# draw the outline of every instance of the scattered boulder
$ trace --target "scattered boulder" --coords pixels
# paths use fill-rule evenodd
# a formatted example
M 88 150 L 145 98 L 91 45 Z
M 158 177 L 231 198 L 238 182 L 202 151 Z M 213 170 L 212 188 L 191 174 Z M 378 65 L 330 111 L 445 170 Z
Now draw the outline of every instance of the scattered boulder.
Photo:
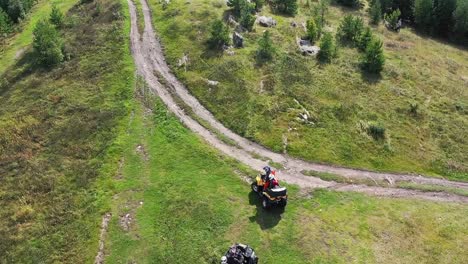
M 310 41 L 305 39 L 299 39 L 298 37 L 297 42 L 298 46 L 301 53 L 302 54 L 306 56 L 314 56 L 318 54 L 320 50 L 321 49 L 317 46 L 312 45 Z
M 231 15 L 229 15 L 228 20 L 228 24 L 233 27 L 237 27 L 239 24 L 235 19 L 235 17 Z
M 257 20 L 259 24 L 260 25 L 264 27 L 275 27 L 277 25 L 277 21 L 272 18 L 273 17 L 259 16 Z
M 208 80 L 206 80 L 208 85 L 212 86 L 216 86 L 220 83 L 218 81 Z
M 317 46 L 300 46 L 300 50 L 303 55 L 310 56 L 314 56 L 318 54 L 320 50 L 321 49 Z
M 189 61 L 189 58 L 187 54 L 185 52 L 182 57 L 182 58 L 179 59 L 177 65 L 178 67 L 182 67 L 182 66 L 186 67 Z
M 232 37 L 233 41 L 234 47 L 238 48 L 242 48 L 244 46 L 243 43 L 244 45 L 244 40 L 243 36 L 238 33 L 239 32 L 234 32 Z
M 249 31 L 241 25 L 240 24 L 235 27 L 235 32 L 241 33 Z
M 227 50 L 225 51 L 227 55 L 231 56 L 235 55 L 235 52 L 232 50 Z
M 312 44 L 309 40 L 305 39 L 300 39 L 299 42 L 299 46 L 312 46 Z

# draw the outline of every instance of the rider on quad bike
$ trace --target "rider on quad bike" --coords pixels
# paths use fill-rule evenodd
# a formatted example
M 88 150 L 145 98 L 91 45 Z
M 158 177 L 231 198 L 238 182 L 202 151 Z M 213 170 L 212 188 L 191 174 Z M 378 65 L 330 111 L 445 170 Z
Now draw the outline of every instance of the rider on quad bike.
M 275 206 L 285 207 L 287 203 L 287 190 L 285 187 L 281 187 L 275 177 L 276 173 L 269 168 L 271 167 L 265 166 L 262 173 L 258 175 L 254 182 L 251 185 L 252 190 L 259 195 L 262 200 L 262 207 L 265 209 Z
M 264 190 L 271 189 L 276 187 L 280 185 L 275 177 L 274 171 L 273 173 L 271 173 L 265 181 L 264 186 L 263 185 Z
M 221 259 L 221 264 L 257 264 L 258 262 L 258 258 L 255 253 L 253 249 L 250 246 L 242 244 L 237 243 L 230 247 L 230 248 L 226 253 Z

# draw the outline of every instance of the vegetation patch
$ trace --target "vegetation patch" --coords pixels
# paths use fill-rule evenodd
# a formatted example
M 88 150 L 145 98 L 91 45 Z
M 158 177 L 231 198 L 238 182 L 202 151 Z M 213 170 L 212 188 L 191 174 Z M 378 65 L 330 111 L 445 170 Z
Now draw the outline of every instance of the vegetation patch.
M 67 61 L 49 68 L 38 67 L 35 63 L 36 55 L 29 48 L 20 60 L 7 71 L 1 74 L 5 84 L 0 87 L 0 176 L 0 253 L 0 263 L 84 263 L 94 259 L 98 248 L 99 227 L 105 206 L 105 197 L 110 188 L 108 179 L 116 170 L 119 150 L 117 140 L 122 122 L 128 114 L 128 103 L 131 93 L 133 71 L 129 65 L 130 59 L 121 6 L 113 2 L 100 0 L 93 3 L 78 5 L 64 17 L 65 25 L 58 32 L 70 57 Z M 49 19 L 48 13 L 36 20 Z
M 177 76 L 200 101 L 225 125 L 237 133 L 278 152 L 283 151 L 283 135 L 288 138 L 287 153 L 303 159 L 375 170 L 416 173 L 441 176 L 458 180 L 467 180 L 466 154 L 468 145 L 461 136 L 468 123 L 468 117 L 456 107 L 467 97 L 463 76 L 468 76 L 465 49 L 421 35 L 411 27 L 402 27 L 399 32 L 387 29 L 384 24 L 369 24 L 368 4 L 350 9 L 332 4 L 299 1 L 296 16 L 286 15 L 266 4 L 257 15 L 273 18 L 277 26 L 266 28 L 256 23 L 250 31 L 242 32 L 244 47 L 214 50 L 206 44 L 212 35 L 210 29 L 215 20 L 223 20 L 224 43 L 231 43 L 231 37 L 235 27 L 228 22 L 232 9 L 228 6 L 212 4 L 197 0 L 187 4 L 181 0 L 175 0 L 166 5 L 150 2 L 156 30 L 161 37 L 168 62 Z M 317 34 L 321 37 L 315 42 L 325 50 L 318 55 L 320 60 L 303 55 L 298 46 L 298 39 L 308 40 L 307 21 L 315 22 Z M 336 42 L 326 33 L 336 36 L 343 18 L 353 15 L 349 36 L 351 44 L 340 41 Z M 258 55 L 264 46 L 274 48 L 273 59 L 259 62 Z M 371 133 L 356 126 L 361 120 L 378 125 Z M 178 61 L 185 55 L 190 58 L 190 64 L 178 67 Z M 220 83 L 215 87 L 208 86 L 204 80 L 214 80 Z M 388 4 L 381 2 L 382 10 L 381 14 L 387 13 Z M 419 110 L 409 109 L 411 103 L 418 103 Z M 402 18 L 407 16 L 406 9 L 400 8 Z M 266 33 L 270 41 L 264 41 Z M 422 114 L 412 114 L 417 110 Z

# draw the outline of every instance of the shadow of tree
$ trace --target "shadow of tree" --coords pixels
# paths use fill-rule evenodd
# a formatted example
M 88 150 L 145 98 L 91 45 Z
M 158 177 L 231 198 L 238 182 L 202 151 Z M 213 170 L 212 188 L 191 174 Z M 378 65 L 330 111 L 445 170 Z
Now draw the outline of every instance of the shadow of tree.
M 361 79 L 365 82 L 369 84 L 375 84 L 379 83 L 382 79 L 382 74 L 380 73 L 370 73 L 365 70 L 366 69 L 361 69 Z
M 262 230 L 270 229 L 278 225 L 282 218 L 281 216 L 284 212 L 284 207 L 274 207 L 268 210 L 262 209 L 261 198 L 257 193 L 253 192 L 249 192 L 249 205 L 256 205 L 256 214 L 248 219 L 252 222 L 256 222 L 260 226 Z

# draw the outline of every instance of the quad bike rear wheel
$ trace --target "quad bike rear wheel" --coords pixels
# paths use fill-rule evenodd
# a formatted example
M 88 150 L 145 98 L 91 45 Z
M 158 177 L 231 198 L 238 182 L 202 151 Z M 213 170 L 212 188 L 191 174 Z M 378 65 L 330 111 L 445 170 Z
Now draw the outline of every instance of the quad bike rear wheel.
M 255 182 L 251 184 L 252 191 L 256 192 L 257 194 L 258 192 L 258 186 Z
M 287 203 L 287 199 L 283 199 L 279 202 L 279 206 L 284 207 L 286 207 Z

